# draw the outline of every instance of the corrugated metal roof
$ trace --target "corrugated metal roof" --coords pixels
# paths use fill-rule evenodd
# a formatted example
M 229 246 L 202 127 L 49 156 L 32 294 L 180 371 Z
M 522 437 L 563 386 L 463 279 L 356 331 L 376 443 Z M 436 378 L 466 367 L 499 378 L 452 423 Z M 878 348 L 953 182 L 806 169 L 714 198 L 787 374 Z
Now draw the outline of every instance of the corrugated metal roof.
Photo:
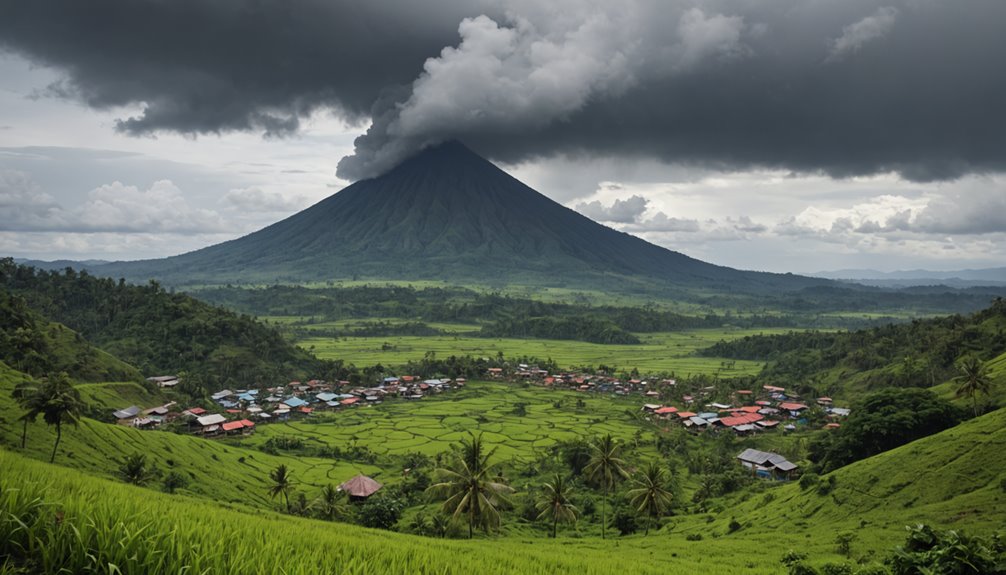
M 141 409 L 137 406 L 133 405 L 124 409 L 113 412 L 113 416 L 114 416 L 118 419 L 125 419 L 133 417 L 140 413 Z

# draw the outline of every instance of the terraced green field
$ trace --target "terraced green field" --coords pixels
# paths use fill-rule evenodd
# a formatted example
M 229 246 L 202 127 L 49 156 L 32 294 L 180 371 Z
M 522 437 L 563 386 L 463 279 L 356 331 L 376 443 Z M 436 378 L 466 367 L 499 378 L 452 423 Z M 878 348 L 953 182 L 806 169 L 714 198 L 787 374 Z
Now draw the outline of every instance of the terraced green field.
M 303 347 L 311 349 L 321 358 L 340 359 L 359 365 L 401 365 L 411 360 L 418 361 L 430 350 L 439 357 L 469 355 L 477 357 L 491 357 L 502 351 L 506 357 L 530 356 L 544 359 L 551 358 L 564 367 L 605 365 L 628 371 L 635 368 L 644 373 L 672 372 L 679 376 L 702 374 L 719 374 L 725 377 L 757 374 L 763 366 L 762 362 L 699 357 L 694 352 L 722 340 L 736 339 L 749 335 L 783 333 L 791 330 L 781 329 L 710 329 L 665 333 L 637 334 L 643 342 L 637 345 L 607 345 L 565 340 L 490 339 L 460 336 L 421 337 L 406 336 L 329 338 L 309 337 L 296 341 Z
M 189 485 L 183 491 L 218 501 L 269 508 L 276 504 L 267 496 L 268 473 L 280 464 L 285 464 L 292 469 L 295 479 L 303 485 L 318 488 L 329 483 L 338 484 L 358 473 L 380 474 L 380 469 L 369 465 L 321 458 L 301 457 L 296 458 L 277 456 L 219 441 L 159 431 L 143 431 L 117 425 L 101 423 L 85 418 L 78 427 L 65 427 L 56 460 L 83 473 L 114 477 L 124 456 L 136 452 L 146 454 L 148 461 L 164 472 L 175 470 L 189 477 Z M 9 396 L 18 375 L 0 362 L 0 446 L 12 449 L 19 446 L 22 428 L 16 419 L 20 412 Z M 47 461 L 55 439 L 55 430 L 38 421 L 28 427 L 27 449 L 23 452 L 33 458 Z M 110 392 L 106 389 L 98 394 Z
M 522 388 L 502 383 L 472 382 L 466 389 L 452 392 L 445 396 L 413 401 L 397 400 L 374 406 L 364 406 L 333 412 L 313 414 L 310 419 L 281 424 L 277 423 L 261 426 L 254 435 L 242 440 L 242 445 L 260 445 L 272 437 L 300 436 L 308 445 L 331 447 L 361 446 L 381 455 L 399 455 L 416 452 L 431 456 L 447 451 L 470 432 L 482 433 L 487 444 L 496 447 L 498 460 L 518 463 L 544 455 L 545 450 L 560 441 L 592 437 L 609 433 L 624 441 L 634 441 L 638 431 L 641 443 L 652 444 L 653 433 L 634 419 L 642 401 L 639 397 L 624 399 L 567 391 L 552 391 L 537 387 Z M 513 413 L 516 403 L 525 403 L 526 415 L 518 416 Z M 577 407 L 577 399 L 583 400 L 583 407 Z

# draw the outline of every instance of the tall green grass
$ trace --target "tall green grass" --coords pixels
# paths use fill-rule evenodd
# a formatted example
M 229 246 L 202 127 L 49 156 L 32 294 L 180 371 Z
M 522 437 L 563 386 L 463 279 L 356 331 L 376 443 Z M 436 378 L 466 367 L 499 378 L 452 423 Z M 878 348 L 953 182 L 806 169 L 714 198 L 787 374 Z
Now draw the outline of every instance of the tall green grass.
M 216 507 L 184 497 L 172 497 L 85 476 L 0 450 L 0 469 L 6 470 L 0 480 L 0 555 L 35 573 L 199 573 L 247 575 L 283 573 L 292 574 L 338 573 L 375 575 L 408 573 L 425 574 L 516 573 L 537 574 L 695 573 L 697 558 L 675 563 L 639 550 L 612 553 L 619 545 L 568 545 L 530 540 L 458 541 L 436 540 L 264 513 L 252 514 Z M 771 573 L 779 570 L 765 566 L 748 572 Z

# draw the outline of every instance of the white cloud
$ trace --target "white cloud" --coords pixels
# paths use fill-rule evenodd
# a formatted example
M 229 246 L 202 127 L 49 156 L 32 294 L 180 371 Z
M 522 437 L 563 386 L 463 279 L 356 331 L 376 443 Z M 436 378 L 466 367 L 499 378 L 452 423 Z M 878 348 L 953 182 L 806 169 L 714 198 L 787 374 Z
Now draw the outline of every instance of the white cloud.
M 597 221 L 606 222 L 629 223 L 635 222 L 647 209 L 648 200 L 638 195 L 634 195 L 626 199 L 617 199 L 609 206 L 605 206 L 599 201 L 583 202 L 576 205 L 575 209 L 582 214 Z
M 222 232 L 229 228 L 215 211 L 191 207 L 178 187 L 169 180 L 160 180 L 155 182 L 146 190 L 116 182 L 96 188 L 89 193 L 86 203 L 74 212 L 79 231 L 158 232 Z
M 28 175 L 23 172 L 11 170 L 0 170 L 0 230 L 7 229 L 35 229 L 48 226 L 50 222 L 57 222 L 62 216 L 62 209 L 53 197 L 41 191 Z
M 89 192 L 83 204 L 73 208 L 64 208 L 22 172 L 0 171 L 0 230 L 41 231 L 81 233 L 94 232 L 187 232 L 208 233 L 228 231 L 228 226 L 215 211 L 191 207 L 180 189 L 169 180 L 158 180 L 145 190 L 117 182 L 97 187 Z
M 885 6 L 877 9 L 875 13 L 844 28 L 841 36 L 832 41 L 829 60 L 838 60 L 852 53 L 859 51 L 863 46 L 884 36 L 893 28 L 899 13 L 898 9 L 890 6 Z
M 231 189 L 221 198 L 220 203 L 227 207 L 246 212 L 275 213 L 289 213 L 305 208 L 308 200 L 300 195 L 287 195 L 280 193 L 266 191 L 259 187 L 254 187 Z
M 701 231 L 699 220 L 693 219 L 670 217 L 662 212 L 657 212 L 655 215 L 634 225 L 624 227 L 623 230 L 635 233 L 660 232 L 685 232 L 689 233 Z

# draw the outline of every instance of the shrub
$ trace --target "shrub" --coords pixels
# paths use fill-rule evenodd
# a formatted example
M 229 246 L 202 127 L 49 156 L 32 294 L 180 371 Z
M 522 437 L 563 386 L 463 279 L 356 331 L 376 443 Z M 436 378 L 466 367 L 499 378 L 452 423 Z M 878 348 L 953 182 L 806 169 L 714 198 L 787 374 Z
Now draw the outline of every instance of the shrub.
M 742 524 L 737 521 L 734 517 L 733 517 L 728 525 L 728 533 L 734 533 L 742 528 Z
M 168 493 L 175 493 L 176 490 L 187 486 L 189 482 L 187 477 L 176 471 L 171 471 L 164 477 L 162 486 L 164 491 Z
M 688 541 L 699 541 L 703 540 L 703 537 L 701 533 L 691 533 L 686 535 L 685 539 Z
M 918 573 L 959 574 L 1004 574 L 1002 567 L 1006 560 L 1006 549 L 998 537 L 987 538 L 967 535 L 954 530 L 938 531 L 922 524 L 907 528 L 909 533 L 906 543 L 897 549 L 886 561 L 894 575 L 914 575 Z
M 822 566 L 820 570 L 821 575 L 854 575 L 853 567 L 847 563 L 829 563 Z
M 820 479 L 817 474 L 808 472 L 802 475 L 799 481 L 799 485 L 802 490 L 807 490 L 815 486 L 819 483 Z

